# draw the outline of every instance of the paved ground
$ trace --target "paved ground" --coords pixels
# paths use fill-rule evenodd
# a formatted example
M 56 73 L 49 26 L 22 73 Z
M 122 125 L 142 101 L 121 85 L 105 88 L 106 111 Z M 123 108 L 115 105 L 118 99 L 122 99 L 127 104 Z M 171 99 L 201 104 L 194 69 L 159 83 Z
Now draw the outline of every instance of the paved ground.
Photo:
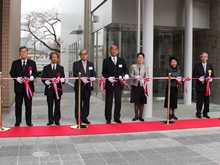
M 138 165 L 148 165 L 185 164 L 187 165 L 192 164 L 215 165 L 220 164 L 220 127 L 215 128 L 195 129 L 184 130 L 150 132 L 122 134 L 101 135 L 81 136 L 46 137 L 16 138 L 0 138 L 0 164 L 3 165 L 64 165 L 94 165 L 114 164 L 123 165 L 133 164 Z M 46 125 L 47 121 L 47 108 L 46 101 L 41 84 L 36 84 L 37 91 L 33 100 L 33 125 Z M 62 114 L 61 124 L 66 125 L 76 125 L 73 114 L 74 104 L 74 95 L 72 87 L 66 86 L 68 92 L 63 95 L 61 104 Z M 91 113 L 89 119 L 92 123 L 104 123 L 104 103 L 99 97 L 91 97 Z M 182 100 L 179 100 L 177 115 L 180 119 L 195 118 L 195 103 L 189 106 L 181 104 Z M 163 107 L 163 101 L 154 101 L 153 110 L 153 119 L 146 119 L 147 121 L 156 120 L 164 120 L 166 115 L 166 111 Z M 130 122 L 134 114 L 133 109 L 133 105 L 128 102 L 123 102 L 122 109 L 122 114 L 121 118 L 123 122 Z M 10 127 L 15 123 L 14 110 L 11 114 L 3 115 L 3 125 Z M 210 114 L 211 118 L 220 116 L 220 105 L 212 104 Z M 26 124 L 23 119 L 22 126 Z

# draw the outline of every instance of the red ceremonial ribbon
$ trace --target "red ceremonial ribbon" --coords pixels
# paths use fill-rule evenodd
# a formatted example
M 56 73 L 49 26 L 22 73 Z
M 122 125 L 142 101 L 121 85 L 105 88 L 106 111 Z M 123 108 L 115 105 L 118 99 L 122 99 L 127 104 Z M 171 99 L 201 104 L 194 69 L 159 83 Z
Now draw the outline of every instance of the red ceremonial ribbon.
M 149 80 L 151 79 L 147 78 L 142 79 L 144 80 L 142 85 L 145 93 L 146 98 L 147 97 L 149 97 L 148 90 L 148 83 L 151 81 Z
M 32 74 L 32 66 L 30 66 L 29 65 L 28 70 L 29 78 Z
M 178 87 L 181 83 L 182 82 L 176 81 L 176 83 L 177 89 Z
M 126 88 L 131 89 L 131 87 L 126 83 L 126 79 L 124 78 L 123 77 L 120 81 L 122 85 L 128 87 Z
M 186 82 L 191 80 L 191 78 L 187 77 L 183 79 L 184 86 L 184 90 L 187 94 L 188 92 L 186 85 Z
M 99 84 L 103 95 L 104 94 L 105 94 L 104 86 L 106 79 L 103 77 L 102 76 L 99 80 Z
M 25 88 L 27 96 L 29 99 L 34 96 L 34 94 L 31 89 L 29 83 L 29 78 L 25 77 L 24 76 L 23 81 Z
M 59 78 L 54 78 L 51 80 L 53 85 L 56 96 L 57 101 L 59 98 L 58 92 L 57 83 L 59 83 Z M 50 86 L 49 85 L 49 87 L 50 87 Z
M 210 84 L 209 79 L 210 81 L 210 76 L 209 76 L 206 81 L 206 89 L 205 96 L 210 96 Z

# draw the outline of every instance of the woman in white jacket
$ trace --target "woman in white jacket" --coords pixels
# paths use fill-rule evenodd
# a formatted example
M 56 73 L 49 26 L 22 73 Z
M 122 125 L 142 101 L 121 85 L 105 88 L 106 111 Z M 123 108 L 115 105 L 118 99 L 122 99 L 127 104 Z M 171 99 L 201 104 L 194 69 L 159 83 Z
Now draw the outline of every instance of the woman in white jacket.
M 130 75 L 132 79 L 133 77 L 132 84 L 131 94 L 130 101 L 131 103 L 135 103 L 134 104 L 135 117 L 131 120 L 134 121 L 135 121 L 139 119 L 140 121 L 144 121 L 142 114 L 143 115 L 144 104 L 148 103 L 147 102 L 147 98 L 145 95 L 144 90 L 142 85 L 143 79 L 143 78 L 148 77 L 148 69 L 143 63 L 145 55 L 142 53 L 138 53 L 137 56 L 137 64 L 135 64 L 131 65 L 130 71 Z

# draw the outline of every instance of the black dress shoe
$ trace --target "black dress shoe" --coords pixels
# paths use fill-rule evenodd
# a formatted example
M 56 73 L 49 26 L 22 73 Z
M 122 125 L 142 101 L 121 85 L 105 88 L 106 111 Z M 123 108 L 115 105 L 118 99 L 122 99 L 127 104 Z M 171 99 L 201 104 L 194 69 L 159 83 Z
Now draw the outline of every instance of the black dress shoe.
M 144 119 L 141 117 L 139 117 L 139 120 L 143 122 L 144 122 Z
M 82 123 L 89 124 L 91 124 L 91 122 L 87 120 L 83 120 Z
M 131 120 L 134 121 L 138 120 L 138 117 L 135 117 Z
M 60 122 L 59 121 L 55 121 L 56 126 L 57 125 L 60 125 Z
M 209 118 L 211 117 L 206 114 L 204 114 L 203 117 L 208 118 Z
M 174 120 L 178 120 L 178 119 L 173 113 L 172 117 Z
M 122 121 L 118 119 L 119 120 L 114 120 L 114 122 L 118 123 L 122 123 Z
M 16 124 L 13 126 L 18 127 L 20 126 L 20 123 L 14 123 Z
M 26 123 L 27 126 L 33 126 L 33 124 L 31 123 Z
M 48 126 L 53 124 L 55 122 L 48 122 L 47 124 Z
M 107 120 L 106 123 L 107 124 L 111 124 L 111 121 Z
M 200 119 L 202 118 L 200 114 L 196 114 L 196 117 Z

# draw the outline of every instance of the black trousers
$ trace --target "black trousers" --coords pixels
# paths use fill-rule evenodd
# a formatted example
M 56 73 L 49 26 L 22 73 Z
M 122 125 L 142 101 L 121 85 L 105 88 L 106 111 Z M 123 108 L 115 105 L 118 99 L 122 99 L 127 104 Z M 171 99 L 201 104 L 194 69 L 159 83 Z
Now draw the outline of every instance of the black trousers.
M 87 120 L 88 116 L 89 116 L 90 108 L 90 102 L 91 90 L 90 90 L 86 88 L 85 87 L 82 91 L 81 89 L 81 96 L 80 107 L 81 111 L 79 112 L 81 112 L 80 117 L 81 115 L 81 121 L 83 121 Z M 75 90 L 75 117 L 78 122 L 78 90 Z
M 209 96 L 205 96 L 205 91 L 203 92 L 197 91 L 197 95 L 196 106 L 197 113 L 195 114 L 201 115 L 202 111 L 202 107 L 204 102 L 204 106 L 203 115 L 204 115 L 208 114 L 209 110 L 209 98 L 210 98 Z
M 52 122 L 56 121 L 54 122 L 59 122 L 61 118 L 61 114 L 60 107 L 61 96 L 60 95 L 58 100 L 57 100 L 55 92 L 54 93 L 52 96 L 47 96 L 48 112 L 48 122 L 52 123 Z M 53 106 L 55 102 L 55 107 L 53 112 Z
M 23 100 L 24 98 L 25 106 L 25 115 L 26 123 L 32 123 L 32 97 L 29 99 L 27 96 L 25 89 L 23 89 L 21 93 L 16 93 L 15 96 L 15 111 L 16 123 L 21 123 L 22 121 L 22 108 Z
M 114 120 L 120 120 L 121 113 L 120 115 L 121 109 L 121 100 L 122 90 L 120 86 L 116 86 L 115 85 L 114 90 L 106 90 L 105 105 L 105 117 L 107 121 L 111 121 L 112 117 L 112 112 L 113 96 L 114 96 L 115 105 L 114 108 Z

